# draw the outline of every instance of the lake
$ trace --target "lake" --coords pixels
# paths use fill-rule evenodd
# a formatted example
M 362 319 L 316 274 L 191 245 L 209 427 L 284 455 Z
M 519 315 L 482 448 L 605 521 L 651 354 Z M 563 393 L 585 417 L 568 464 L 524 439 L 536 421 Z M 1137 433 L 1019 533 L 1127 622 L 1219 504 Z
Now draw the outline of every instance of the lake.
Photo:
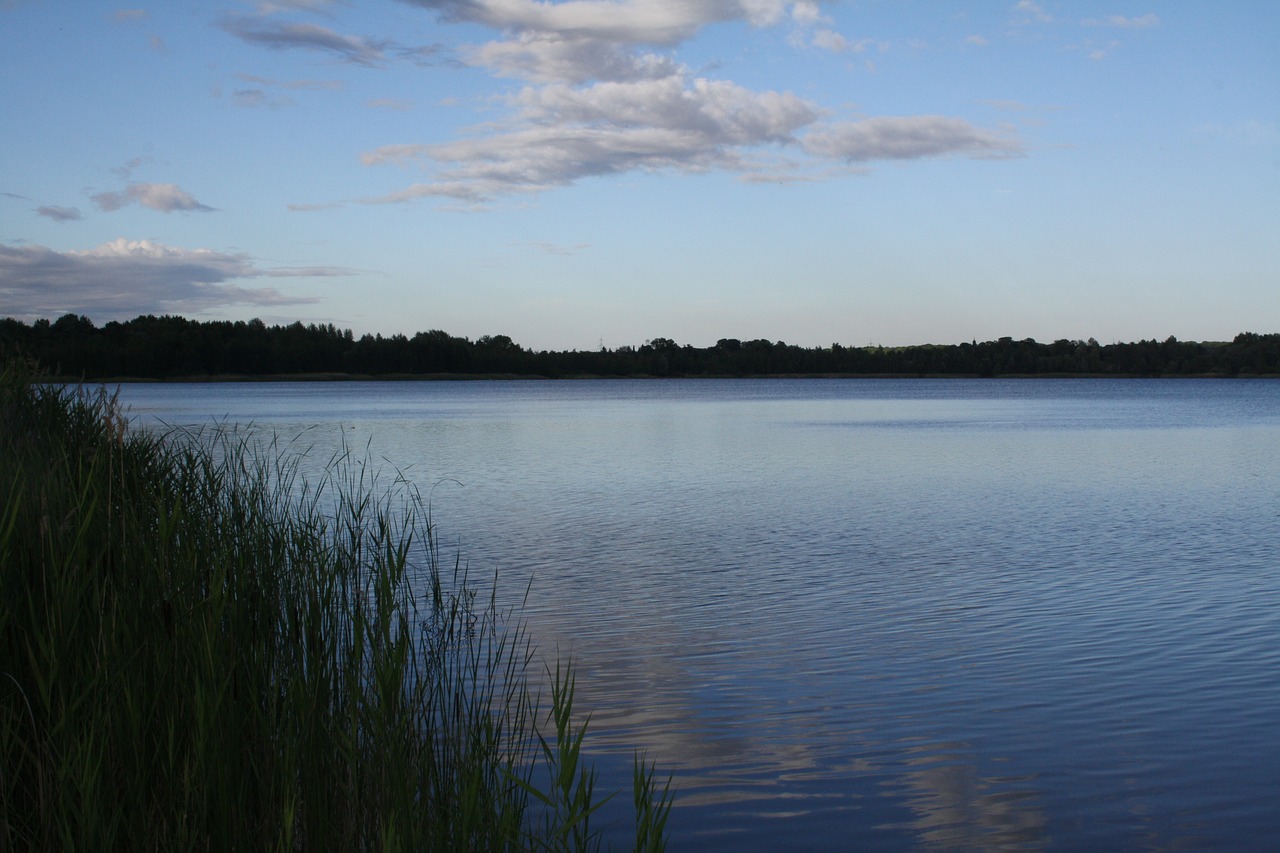
M 121 397 L 139 424 L 256 423 L 325 456 L 343 440 L 411 480 L 429 497 L 440 540 L 512 601 L 529 594 L 524 615 L 541 650 L 574 658 L 578 673 L 577 709 L 591 713 L 588 742 L 607 788 L 624 789 L 604 817 L 629 819 L 631 750 L 640 748 L 674 776 L 678 797 L 670 823 L 673 850 L 1133 849 L 1280 850 L 1280 380 L 948 380 L 762 379 L 125 385 Z

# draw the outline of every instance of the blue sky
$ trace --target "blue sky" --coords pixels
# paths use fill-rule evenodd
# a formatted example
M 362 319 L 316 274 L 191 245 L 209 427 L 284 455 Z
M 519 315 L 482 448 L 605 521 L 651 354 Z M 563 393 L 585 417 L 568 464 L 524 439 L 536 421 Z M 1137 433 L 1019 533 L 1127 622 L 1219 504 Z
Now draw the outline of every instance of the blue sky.
M 155 312 L 210 319 L 320 322 L 382 335 L 440 328 L 456 335 L 505 334 L 532 349 L 597 349 L 665 337 L 704 347 L 724 336 L 820 345 L 953 343 L 999 337 L 1220 340 L 1280 326 L 1280 3 L 1264 2 L 784 2 L 780 0 L 423 0 L 207 2 L 126 5 L 0 0 L 0 315 L 29 320 L 75 312 L 100 323 Z

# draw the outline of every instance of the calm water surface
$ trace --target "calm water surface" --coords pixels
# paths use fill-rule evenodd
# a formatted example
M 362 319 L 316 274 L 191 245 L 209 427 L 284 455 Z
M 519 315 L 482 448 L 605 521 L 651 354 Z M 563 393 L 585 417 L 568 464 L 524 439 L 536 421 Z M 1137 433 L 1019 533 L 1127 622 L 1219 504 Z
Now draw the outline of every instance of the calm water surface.
M 1280 850 L 1280 383 L 1268 380 L 653 380 L 649 381 L 126 385 L 121 396 L 142 423 L 252 422 L 316 445 L 319 457 L 344 439 L 399 470 L 429 494 L 438 532 L 482 577 L 498 572 L 501 589 L 518 598 L 532 578 L 526 616 L 541 649 L 574 657 L 603 786 L 625 790 L 607 820 L 628 821 L 631 751 L 639 747 L 675 774 L 679 797 L 670 823 L 676 850 L 999 849 Z

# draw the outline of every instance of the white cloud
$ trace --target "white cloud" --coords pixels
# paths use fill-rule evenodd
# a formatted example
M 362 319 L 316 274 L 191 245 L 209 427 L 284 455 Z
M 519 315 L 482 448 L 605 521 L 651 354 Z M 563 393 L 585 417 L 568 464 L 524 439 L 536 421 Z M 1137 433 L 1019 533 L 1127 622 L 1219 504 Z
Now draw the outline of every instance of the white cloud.
M 790 141 L 793 131 L 814 121 L 821 113 L 814 105 L 790 93 L 755 92 L 727 81 L 715 81 L 699 78 L 687 84 L 683 77 L 673 76 L 658 80 L 623 83 L 600 83 L 583 89 L 560 85 L 524 90 L 518 98 L 524 121 L 562 127 L 567 124 L 600 127 L 656 127 L 702 134 L 708 143 L 719 145 L 749 145 Z
M 809 2 L 809 0 L 803 0 L 794 4 L 791 13 L 792 20 L 802 26 L 811 26 L 830 22 L 830 19 L 822 14 L 819 5 L 815 2 Z
M 76 208 L 69 208 L 57 206 L 42 206 L 36 209 L 37 214 L 51 219 L 59 223 L 79 220 L 83 218 L 81 211 Z
M 428 162 L 437 165 L 436 178 L 369 201 L 394 202 L 438 195 L 474 203 L 502 194 L 540 191 L 589 177 L 638 170 L 706 171 L 713 168 L 749 169 L 743 149 L 764 145 L 793 143 L 793 132 L 818 118 L 819 109 L 789 93 L 753 92 L 726 81 L 690 80 L 687 69 L 670 57 L 635 49 L 641 45 L 671 46 L 689 38 L 706 24 L 739 19 L 761 26 L 782 20 L 789 6 L 796 21 L 819 20 L 815 3 L 788 4 L 779 0 L 692 0 L 682 3 L 584 0 L 552 4 L 517 0 L 419 0 L 414 4 L 437 10 L 447 20 L 479 22 L 504 30 L 505 38 L 470 48 L 461 54 L 468 63 L 533 83 L 508 101 L 515 112 L 507 121 L 488 128 L 488 135 L 436 145 L 404 144 L 384 146 L 362 155 L 365 164 Z
M 433 145 L 414 144 L 385 146 L 363 155 L 365 164 L 403 163 L 426 158 L 442 165 L 438 181 L 374 200 L 387 202 L 438 195 L 476 202 L 510 192 L 536 192 L 584 178 L 633 170 L 703 172 L 713 168 L 749 168 L 739 149 L 795 142 L 794 132 L 818 119 L 820 112 L 814 105 L 790 93 L 754 92 L 729 82 L 671 76 L 663 79 L 573 87 L 562 84 L 525 89 L 513 100 L 520 112 L 510 128 L 486 137 Z
M 316 24 L 306 23 L 290 23 L 268 20 L 264 17 L 227 16 L 218 25 L 226 32 L 246 42 L 275 50 L 288 50 L 297 49 L 329 54 L 344 62 L 369 67 L 380 66 L 390 59 L 403 59 L 422 66 L 433 64 L 442 49 L 439 45 L 405 45 L 390 39 L 377 39 L 346 35 Z M 266 16 L 293 8 L 309 10 L 322 4 L 297 3 L 285 5 L 269 4 L 260 8 L 260 14 Z
M 594 80 L 621 81 L 651 79 L 669 76 L 679 72 L 680 65 L 669 58 L 653 54 L 636 54 L 627 46 L 597 39 L 579 38 L 539 33 L 524 33 L 513 39 L 490 42 L 463 52 L 463 58 L 471 64 L 489 68 L 499 76 L 519 78 L 542 83 L 560 82 L 583 83 Z
M 293 11 L 319 11 L 334 4 L 335 0 L 267 0 L 267 2 L 259 2 L 256 7 L 257 14 L 268 15 Z
M 822 113 L 813 105 L 791 94 L 751 92 L 731 83 L 698 80 L 688 87 L 673 86 L 671 80 L 642 84 L 601 84 L 586 90 L 561 86 L 524 92 L 523 125 L 504 133 L 435 145 L 415 144 L 388 146 L 363 155 L 366 164 L 407 163 L 417 160 L 433 161 L 441 166 L 437 179 L 365 202 L 392 203 L 439 196 L 479 204 L 510 193 L 535 193 L 588 178 L 639 170 L 696 173 L 719 169 L 737 171 L 753 181 L 803 181 L 790 162 L 778 173 L 755 156 L 758 146 L 796 147 L 821 160 L 849 163 L 959 156 L 997 160 L 1020 156 L 1025 152 L 1016 138 L 976 127 L 963 119 L 938 116 L 886 117 L 816 126 Z
M 726 163 L 730 154 L 708 143 L 703 135 L 695 131 L 675 128 L 606 126 L 602 127 L 531 127 L 496 136 L 423 147 L 427 155 L 444 165 L 436 182 L 418 185 L 373 201 L 393 202 L 426 196 L 446 196 L 468 201 L 485 201 L 493 197 L 518 192 L 536 192 L 572 183 L 582 178 L 623 173 L 632 170 L 702 172 Z
M 482 23 L 502 30 L 553 33 L 577 39 L 593 39 L 626 44 L 673 45 L 692 37 L 702 26 L 717 22 L 745 20 L 760 27 L 780 21 L 789 3 L 779 0 L 684 0 L 680 2 L 647 2 L 643 0 L 571 0 L 555 3 L 532 0 L 405 0 L 411 4 L 438 11 L 446 20 Z
M 804 140 L 804 146 L 809 152 L 824 157 L 851 162 L 863 162 L 875 160 L 910 160 L 951 156 L 960 156 L 997 159 L 1020 156 L 1024 153 L 1019 141 L 974 126 L 962 119 L 939 116 L 911 116 L 907 117 L 878 117 L 861 120 L 836 123 L 808 134 Z
M 814 33 L 812 40 L 814 46 L 837 53 L 842 53 L 849 49 L 850 45 L 845 37 L 837 32 L 827 29 L 820 29 Z
M 329 53 L 344 61 L 369 66 L 381 63 L 386 57 L 386 49 L 391 43 L 343 35 L 325 27 L 307 23 L 282 23 L 252 20 L 243 18 L 231 18 L 223 21 L 221 25 L 225 31 L 247 42 L 278 50 L 291 49 L 303 49 Z
M 289 98 L 271 95 L 262 89 L 240 89 L 231 92 L 231 99 L 238 106 L 253 108 L 258 107 L 279 108 L 293 105 L 293 101 Z
M 318 302 L 318 298 L 287 296 L 272 288 L 244 288 L 227 282 L 260 277 L 346 275 L 349 271 L 330 268 L 307 268 L 259 269 L 248 255 L 172 247 L 148 240 L 132 241 L 121 238 L 91 250 L 61 252 L 42 246 L 0 246 L 0 299 L 13 316 L 56 316 L 67 312 L 102 317 L 130 317 L 146 313 L 162 312 L 189 313 L 232 304 L 261 305 L 292 305 Z
M 879 52 L 883 53 L 889 51 L 889 43 L 879 42 L 871 38 L 862 38 L 855 41 L 850 41 L 843 35 L 833 30 L 827 29 L 818 29 L 813 34 L 809 42 L 812 46 L 835 53 L 842 54 L 846 53 L 863 54 L 874 46 L 878 46 Z M 803 33 L 794 33 L 791 41 L 798 46 L 803 46 Z
M 474 136 L 439 144 L 401 143 L 378 147 L 361 155 L 365 165 L 421 165 L 431 177 L 364 203 L 394 203 L 435 196 L 480 205 L 502 195 L 538 192 L 589 178 L 637 170 L 694 173 L 725 169 L 753 181 L 795 181 L 830 172 L 835 163 L 947 156 L 1009 157 L 1022 152 L 1016 140 L 974 127 L 963 120 L 936 116 L 902 117 L 820 126 L 824 111 L 815 104 L 788 92 L 750 90 L 731 82 L 696 77 L 673 57 L 649 48 L 672 47 L 716 22 L 740 21 L 759 26 L 788 21 L 796 27 L 791 40 L 803 45 L 806 31 L 812 46 L 839 53 L 862 53 L 875 43 L 869 39 L 852 42 L 834 30 L 814 0 L 689 0 L 683 3 L 636 0 L 569 0 L 557 4 L 525 0 L 405 0 L 438 12 L 445 20 L 479 23 L 502 30 L 502 38 L 461 50 L 463 61 L 529 84 L 505 100 L 510 115 L 477 128 Z M 779 155 L 788 150 L 801 153 L 798 163 Z
M 1153 13 L 1149 13 L 1134 17 L 1127 17 L 1120 15 L 1113 15 L 1103 19 L 1087 19 L 1081 22 L 1087 26 L 1102 26 L 1126 29 L 1144 29 L 1157 27 L 1161 24 L 1159 17 Z
M 1032 0 L 1019 0 L 1013 8 L 1017 12 L 1024 16 L 1024 19 L 1030 20 L 1042 23 L 1049 23 L 1053 21 L 1053 17 L 1049 14 L 1037 3 Z
M 149 165 L 154 162 L 153 158 L 149 156 L 141 156 L 132 159 L 126 163 L 119 167 L 114 168 L 112 171 L 124 180 L 128 180 L 136 170 L 145 165 Z
M 166 213 L 180 211 L 212 212 L 214 209 L 199 202 L 189 193 L 173 184 L 141 183 L 130 183 L 122 192 L 106 192 L 95 194 L 92 199 L 97 207 L 104 212 L 114 211 L 133 203 L 137 203 L 150 209 Z
M 393 144 L 382 146 L 372 151 L 363 153 L 360 161 L 365 165 L 396 165 L 405 166 L 420 158 L 429 158 L 433 146 L 420 143 L 411 143 L 407 144 Z
M 1093 61 L 1100 61 L 1106 59 L 1114 51 L 1121 47 L 1122 43 L 1117 40 L 1111 40 L 1106 45 L 1098 46 L 1091 42 L 1087 42 L 1075 49 L 1083 49 L 1087 57 Z

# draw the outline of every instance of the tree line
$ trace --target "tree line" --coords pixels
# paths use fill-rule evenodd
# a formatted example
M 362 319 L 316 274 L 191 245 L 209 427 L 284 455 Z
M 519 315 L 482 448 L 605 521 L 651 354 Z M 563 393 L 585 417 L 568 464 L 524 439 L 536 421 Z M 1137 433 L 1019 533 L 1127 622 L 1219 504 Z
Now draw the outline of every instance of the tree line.
M 586 376 L 747 376 L 770 375 L 959 376 L 1068 375 L 1137 376 L 1200 375 L 1217 376 L 1280 375 L 1280 334 L 1241 333 L 1229 342 L 1186 342 L 1174 338 L 1102 345 L 1095 340 L 1059 340 L 1049 343 L 1008 337 L 950 345 L 801 347 L 780 341 L 724 339 L 705 349 L 656 337 L 640 345 L 584 351 L 540 351 L 524 348 L 505 335 L 484 335 L 474 341 L 435 330 L 409 335 L 361 335 L 327 324 L 266 325 L 263 321 L 196 321 L 177 316 L 143 316 L 98 327 L 87 317 L 67 314 L 55 320 L 39 319 L 30 324 L 10 318 L 0 319 L 0 360 L 25 356 L 61 377 L 97 380 L 125 378 L 257 377 L 304 374 L 351 374 L 363 376 L 500 375 L 559 377 Z

